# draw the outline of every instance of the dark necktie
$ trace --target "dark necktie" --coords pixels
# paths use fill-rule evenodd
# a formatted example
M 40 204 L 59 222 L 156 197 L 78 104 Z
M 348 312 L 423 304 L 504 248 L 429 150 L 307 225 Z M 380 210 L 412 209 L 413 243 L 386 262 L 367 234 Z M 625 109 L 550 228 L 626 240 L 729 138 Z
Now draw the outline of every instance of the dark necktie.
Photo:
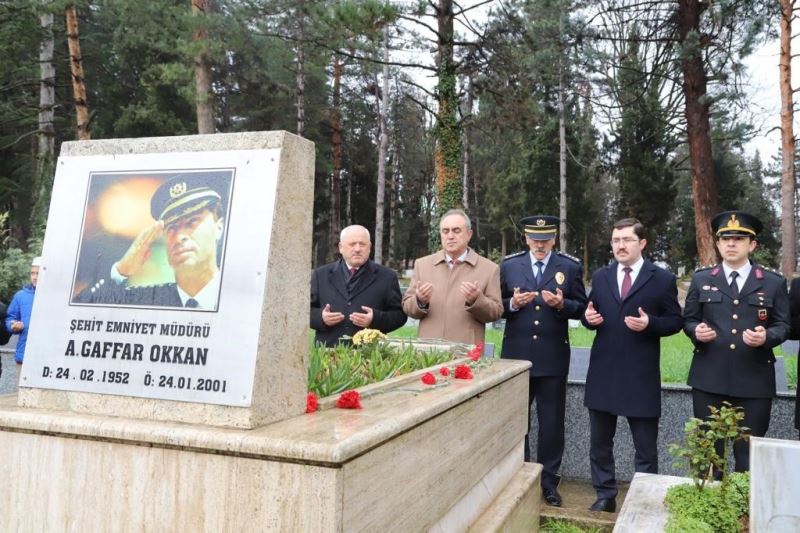
M 194 298 L 191 298 L 187 299 L 184 305 L 185 308 L 197 308 L 199 307 L 199 303 Z
M 632 268 L 628 267 L 623 267 L 624 276 L 622 281 L 621 290 L 621 299 L 624 300 L 626 299 L 630 291 L 632 284 L 632 280 L 631 276 Z
M 733 271 L 730 275 L 731 280 L 730 282 L 730 286 L 734 299 L 738 299 L 739 295 L 739 290 L 738 286 L 737 279 L 739 275 L 737 271 Z
M 544 263 L 542 261 L 538 261 L 534 264 L 537 266 L 537 271 L 535 276 L 536 286 L 537 284 L 537 289 L 540 287 L 542 279 L 542 275 L 544 267 Z
M 350 278 L 354 277 L 358 271 L 358 269 L 356 268 L 349 268 Z

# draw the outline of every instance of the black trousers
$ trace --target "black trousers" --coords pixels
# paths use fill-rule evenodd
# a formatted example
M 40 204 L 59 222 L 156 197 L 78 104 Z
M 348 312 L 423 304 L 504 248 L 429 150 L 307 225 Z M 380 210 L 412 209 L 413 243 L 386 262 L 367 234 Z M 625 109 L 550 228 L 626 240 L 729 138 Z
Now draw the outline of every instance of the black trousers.
M 617 415 L 607 412 L 590 409 L 590 459 L 592 482 L 598 498 L 614 498 L 617 494 L 613 446 L 617 423 Z M 635 449 L 635 472 L 658 473 L 658 461 L 657 442 L 659 417 L 627 417 Z
M 724 400 L 735 406 L 742 407 L 745 415 L 741 425 L 750 428 L 748 434 L 762 438 L 768 430 L 771 412 L 772 398 L 744 398 L 711 393 L 696 389 L 692 389 L 693 409 L 694 417 L 702 419 L 707 417 L 710 413 L 708 406 L 721 407 Z M 735 471 L 740 472 L 749 471 L 749 442 L 744 440 L 738 440 L 733 443 L 733 451 L 735 462 Z M 723 454 L 723 442 L 719 441 L 715 446 L 719 454 Z
M 531 376 L 529 384 L 529 397 L 528 430 L 525 437 L 525 461 L 530 461 L 530 412 L 532 404 L 536 400 L 536 410 L 538 425 L 537 448 L 537 461 L 543 465 L 543 470 L 541 481 L 541 487 L 555 489 L 558 485 L 560 478 L 558 474 L 562 460 L 564 449 L 566 390 L 567 376 L 555 376 L 535 377 Z

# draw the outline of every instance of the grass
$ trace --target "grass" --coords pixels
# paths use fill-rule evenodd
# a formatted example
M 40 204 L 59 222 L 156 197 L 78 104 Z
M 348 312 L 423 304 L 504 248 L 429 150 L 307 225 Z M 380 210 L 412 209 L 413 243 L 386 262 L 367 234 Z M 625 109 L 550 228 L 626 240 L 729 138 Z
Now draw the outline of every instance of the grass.
M 688 376 L 694 346 L 684 333 L 680 332 L 674 335 L 661 339 L 661 358 L 660 362 L 662 383 L 674 383 L 685 384 Z M 570 343 L 572 347 L 578 347 L 591 348 L 595 333 L 582 326 L 569 329 Z M 797 357 L 791 356 L 785 357 L 782 350 L 779 346 L 775 351 L 776 356 L 783 357 L 786 369 L 787 379 L 790 389 L 795 389 L 797 381 Z M 495 344 L 495 356 L 500 357 L 502 349 L 503 330 L 487 328 L 486 333 L 486 342 Z M 417 338 L 417 328 L 413 326 L 405 326 L 388 335 L 397 338 Z
M 580 525 L 567 520 L 545 517 L 540 522 L 540 531 L 550 533 L 603 533 L 609 530 L 602 527 L 592 527 Z

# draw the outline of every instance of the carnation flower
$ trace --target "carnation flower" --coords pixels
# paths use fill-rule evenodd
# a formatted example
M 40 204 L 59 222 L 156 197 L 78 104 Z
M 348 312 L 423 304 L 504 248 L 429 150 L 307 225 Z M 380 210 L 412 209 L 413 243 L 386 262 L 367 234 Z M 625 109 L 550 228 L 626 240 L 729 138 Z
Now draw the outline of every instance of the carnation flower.
M 430 385 L 434 385 L 436 382 L 436 378 L 432 373 L 428 372 L 426 372 L 421 376 L 421 380 L 423 384 Z
M 342 393 L 338 399 L 336 403 L 337 407 L 345 409 L 362 409 L 360 402 L 361 397 L 359 392 L 355 390 L 349 390 Z
M 377 329 L 364 329 L 359 331 L 353 336 L 352 340 L 353 346 L 358 346 L 375 343 L 388 337 Z
M 450 369 L 446 366 L 444 366 L 439 369 L 439 373 L 443 376 L 445 376 L 445 377 L 450 375 Z
M 313 392 L 309 392 L 307 396 L 307 400 L 306 413 L 312 413 L 318 411 L 318 398 Z
M 483 353 L 484 347 L 484 342 L 479 342 L 474 348 L 466 354 L 474 361 L 478 361 Z
M 470 367 L 466 364 L 462 364 L 455 367 L 455 379 L 461 379 L 468 380 L 474 378 Z

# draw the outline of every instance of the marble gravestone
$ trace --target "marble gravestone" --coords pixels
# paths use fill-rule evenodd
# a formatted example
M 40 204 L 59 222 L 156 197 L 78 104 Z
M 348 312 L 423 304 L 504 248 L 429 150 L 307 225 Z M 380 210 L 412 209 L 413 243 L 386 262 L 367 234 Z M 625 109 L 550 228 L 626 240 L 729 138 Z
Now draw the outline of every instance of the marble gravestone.
M 769 533 L 800 532 L 800 476 L 800 442 L 776 439 L 751 437 L 750 442 L 750 531 Z
M 250 429 L 303 413 L 307 385 L 306 366 L 314 175 L 314 143 L 285 132 L 258 132 L 161 138 L 121 139 L 64 143 L 58 160 L 39 281 L 18 399 L 19 406 L 83 413 Z M 160 288 L 176 286 L 167 236 L 168 211 L 192 214 L 189 207 L 210 197 L 221 214 L 215 236 L 219 283 L 207 308 L 183 308 L 181 302 L 165 302 Z M 163 229 L 153 243 L 138 278 L 116 280 L 114 269 L 125 252 L 160 216 Z

